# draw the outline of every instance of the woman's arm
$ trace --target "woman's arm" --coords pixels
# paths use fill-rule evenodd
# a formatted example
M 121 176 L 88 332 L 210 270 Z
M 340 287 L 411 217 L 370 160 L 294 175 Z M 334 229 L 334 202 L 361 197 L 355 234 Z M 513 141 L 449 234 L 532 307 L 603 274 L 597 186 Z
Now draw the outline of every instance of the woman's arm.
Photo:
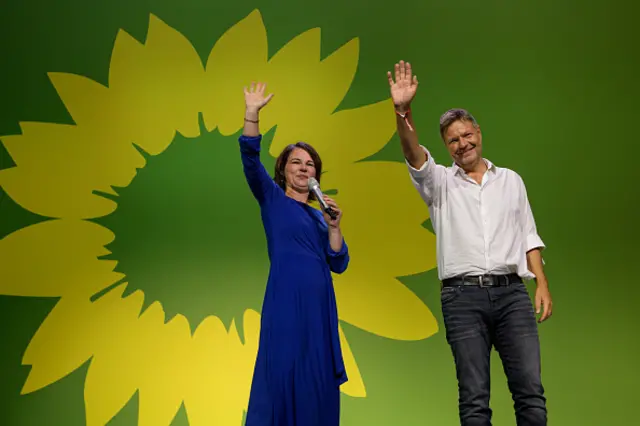
M 262 137 L 259 130 L 259 112 L 270 100 L 273 94 L 266 97 L 264 95 L 265 84 L 259 83 L 256 86 L 252 83 L 250 87 L 244 89 L 246 109 L 245 110 L 243 134 L 239 138 L 241 156 L 245 177 L 254 196 L 261 205 L 271 199 L 278 190 L 277 186 L 264 167 L 260 159 L 260 154 L 261 148 L 260 144 Z
M 323 215 L 328 227 L 328 236 L 329 240 L 328 249 L 328 262 L 331 271 L 338 274 L 344 272 L 348 266 L 350 258 L 348 248 L 342 234 L 340 223 L 342 215 L 342 212 L 333 199 L 325 195 L 324 198 L 327 203 L 337 214 L 335 219 L 331 218 L 328 214 L 323 212 Z

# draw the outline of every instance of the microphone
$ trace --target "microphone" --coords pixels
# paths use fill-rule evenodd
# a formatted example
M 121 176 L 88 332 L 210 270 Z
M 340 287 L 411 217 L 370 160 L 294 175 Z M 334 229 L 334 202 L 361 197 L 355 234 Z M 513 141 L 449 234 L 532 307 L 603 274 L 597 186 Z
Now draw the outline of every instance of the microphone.
M 324 212 L 326 212 L 334 221 L 337 217 L 337 212 L 332 209 L 326 202 L 323 197 L 319 184 L 315 178 L 311 177 L 308 180 L 308 185 L 309 191 L 313 193 L 320 204 Z

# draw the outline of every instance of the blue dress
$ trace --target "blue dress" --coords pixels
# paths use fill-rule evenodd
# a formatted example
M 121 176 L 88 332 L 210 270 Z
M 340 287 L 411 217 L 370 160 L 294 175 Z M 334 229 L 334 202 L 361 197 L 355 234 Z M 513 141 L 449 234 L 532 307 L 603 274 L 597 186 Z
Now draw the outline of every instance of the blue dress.
M 243 169 L 250 189 L 259 204 L 267 241 L 270 270 L 262 310 L 260 337 L 245 426 L 338 426 L 340 413 L 340 385 L 348 381 L 340 347 L 337 310 L 331 272 L 340 273 L 346 270 L 349 260 L 348 248 L 344 240 L 340 251 L 336 252 L 330 248 L 327 225 L 321 212 L 306 204 L 288 197 L 269 175 L 260 161 L 260 148 L 261 136 L 249 137 L 242 135 L 239 139 Z

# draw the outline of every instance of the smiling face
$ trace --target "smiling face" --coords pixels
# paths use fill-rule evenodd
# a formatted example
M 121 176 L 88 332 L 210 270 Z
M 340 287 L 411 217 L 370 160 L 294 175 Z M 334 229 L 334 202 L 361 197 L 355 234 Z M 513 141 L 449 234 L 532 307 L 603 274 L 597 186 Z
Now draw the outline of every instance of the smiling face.
M 444 141 L 453 160 L 461 167 L 466 170 L 472 170 L 481 161 L 482 155 L 482 135 L 479 126 L 475 125 L 470 120 L 456 120 L 448 127 L 443 136 Z
M 311 177 L 316 177 L 316 168 L 314 160 L 308 152 L 301 148 L 294 148 L 291 152 L 287 161 L 284 172 L 285 176 L 286 186 L 300 193 L 308 192 L 308 179 Z
M 276 160 L 274 181 L 288 194 L 303 194 L 304 199 L 308 193 L 308 200 L 314 200 L 315 198 L 308 188 L 308 179 L 314 177 L 319 183 L 322 172 L 322 162 L 319 155 L 312 146 L 304 142 L 297 142 L 297 143 L 286 146 Z

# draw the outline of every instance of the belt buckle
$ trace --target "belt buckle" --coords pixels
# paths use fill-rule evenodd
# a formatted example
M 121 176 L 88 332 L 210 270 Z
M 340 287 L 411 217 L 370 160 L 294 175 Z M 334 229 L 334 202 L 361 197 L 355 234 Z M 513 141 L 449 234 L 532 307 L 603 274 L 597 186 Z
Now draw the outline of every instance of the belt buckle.
M 483 282 L 483 275 L 479 275 L 478 277 L 479 285 L 480 288 L 484 288 L 485 286 Z

